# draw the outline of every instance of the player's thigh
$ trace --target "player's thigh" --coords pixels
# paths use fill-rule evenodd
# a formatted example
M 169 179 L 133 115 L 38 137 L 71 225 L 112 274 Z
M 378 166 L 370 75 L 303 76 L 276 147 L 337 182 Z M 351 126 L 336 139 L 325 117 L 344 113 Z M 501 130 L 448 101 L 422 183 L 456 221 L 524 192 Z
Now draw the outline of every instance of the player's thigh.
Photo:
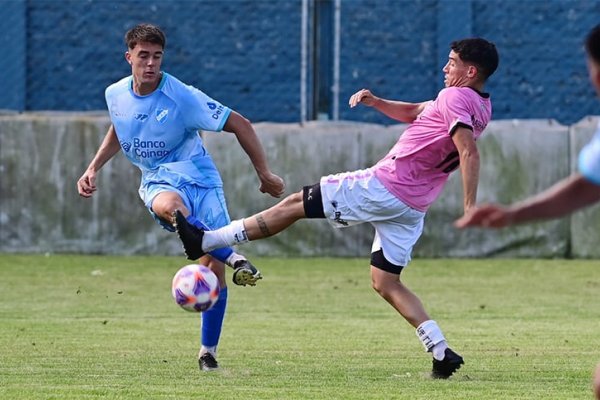
M 186 199 L 189 204 L 189 209 L 192 214 L 210 229 L 216 229 L 229 224 L 230 220 L 225 198 L 222 188 L 203 188 L 195 186 L 185 187 Z
M 145 188 L 146 195 L 142 198 L 147 198 L 145 205 L 156 222 L 165 229 L 171 232 L 175 232 L 171 222 L 173 210 L 174 211 L 178 209 L 187 215 L 189 207 L 185 200 L 185 193 L 169 185 L 159 184 L 151 185 Z
M 412 209 L 409 214 L 395 219 L 384 221 L 372 222 L 376 232 L 372 247 L 372 253 L 381 250 L 386 261 L 394 265 L 407 266 L 410 261 L 413 248 L 423 231 L 424 217 L 424 213 Z
M 381 219 L 380 213 L 385 207 L 382 197 L 394 198 L 381 184 L 371 170 L 359 170 L 321 177 L 320 186 L 324 216 L 333 226 L 339 228 Z

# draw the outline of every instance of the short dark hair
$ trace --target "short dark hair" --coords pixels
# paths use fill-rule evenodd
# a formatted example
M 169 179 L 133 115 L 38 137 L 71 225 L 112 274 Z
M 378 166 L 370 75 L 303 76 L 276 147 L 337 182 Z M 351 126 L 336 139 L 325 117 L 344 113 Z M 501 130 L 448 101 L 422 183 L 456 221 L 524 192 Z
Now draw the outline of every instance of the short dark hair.
M 499 56 L 496 47 L 493 43 L 481 38 L 469 38 L 455 41 L 450 44 L 451 49 L 458 54 L 461 60 L 465 62 L 474 64 L 485 80 L 493 74 L 497 68 L 499 63 Z
M 585 43 L 585 49 L 588 54 L 596 63 L 600 63 L 600 24 L 594 27 L 589 33 L 586 38 Z
M 143 42 L 161 45 L 160 46 L 164 49 L 166 43 L 166 39 L 164 34 L 162 30 L 158 27 L 154 25 L 150 24 L 138 24 L 127 32 L 125 35 L 125 42 L 128 48 L 129 49 L 133 49 L 138 44 Z

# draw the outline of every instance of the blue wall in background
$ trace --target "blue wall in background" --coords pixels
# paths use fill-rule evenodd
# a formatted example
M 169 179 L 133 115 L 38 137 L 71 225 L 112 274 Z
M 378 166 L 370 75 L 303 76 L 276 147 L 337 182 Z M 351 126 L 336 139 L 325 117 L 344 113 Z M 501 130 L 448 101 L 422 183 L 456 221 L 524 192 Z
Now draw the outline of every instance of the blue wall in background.
M 301 38 L 302 0 L 241 1 L 137 0 L 0 0 L 0 22 L 3 32 L 12 31 L 11 37 L 3 33 L 4 59 L 0 63 L 9 90 L 0 93 L 0 109 L 35 110 L 104 110 L 104 87 L 130 73 L 124 58 L 123 34 L 138 21 L 159 24 L 167 33 L 167 47 L 163 69 L 237 110 L 253 121 L 295 122 L 300 120 Z M 495 119 L 520 118 L 554 118 L 567 125 L 587 115 L 599 114 L 600 107 L 588 82 L 582 43 L 586 32 L 600 21 L 600 1 L 582 0 L 513 1 L 509 0 L 341 0 L 340 95 L 340 119 L 385 123 L 394 123 L 370 109 L 347 109 L 348 96 L 364 86 L 381 96 L 410 101 L 432 99 L 442 86 L 442 67 L 451 41 L 465 35 L 482 36 L 497 43 L 501 56 L 500 68 L 486 87 L 493 95 Z

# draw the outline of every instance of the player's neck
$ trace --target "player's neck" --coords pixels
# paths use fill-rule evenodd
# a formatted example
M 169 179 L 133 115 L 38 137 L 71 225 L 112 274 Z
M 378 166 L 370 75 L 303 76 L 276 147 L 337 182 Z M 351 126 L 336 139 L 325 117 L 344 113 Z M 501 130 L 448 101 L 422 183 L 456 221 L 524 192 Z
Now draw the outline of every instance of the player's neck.
M 155 91 L 159 85 L 162 78 L 162 71 L 158 75 L 156 80 L 148 82 L 140 82 L 136 79 L 135 74 L 133 77 L 132 88 L 135 94 L 141 96 L 145 96 Z
M 472 81 L 465 85 L 477 91 L 478 92 L 483 93 L 484 91 L 484 83 L 482 82 L 476 81 Z

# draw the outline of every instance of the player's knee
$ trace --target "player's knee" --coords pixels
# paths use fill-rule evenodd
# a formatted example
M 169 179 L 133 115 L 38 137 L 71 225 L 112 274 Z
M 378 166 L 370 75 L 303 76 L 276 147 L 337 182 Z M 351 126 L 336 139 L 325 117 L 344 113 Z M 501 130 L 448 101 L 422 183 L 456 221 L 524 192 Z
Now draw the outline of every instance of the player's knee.
M 398 265 L 393 264 L 385 258 L 382 249 L 376 251 L 371 254 L 371 278 L 372 288 L 383 297 L 388 298 L 400 282 L 399 277 L 403 267 Z
M 395 282 L 389 277 L 384 277 L 380 275 L 372 274 L 371 277 L 371 285 L 374 290 L 382 297 L 386 299 L 389 297 L 392 291 L 392 286 Z
M 279 208 L 285 212 L 290 215 L 296 215 L 300 213 L 303 215 L 304 211 L 303 210 L 303 203 L 302 192 L 298 192 L 292 194 L 288 196 L 278 204 L 278 208 Z
M 155 202 L 152 207 L 154 213 L 164 220 L 170 220 L 172 216 L 174 211 L 179 210 L 186 214 L 188 213 L 186 208 L 181 201 L 173 200 L 170 199 L 165 201 L 159 202 Z

